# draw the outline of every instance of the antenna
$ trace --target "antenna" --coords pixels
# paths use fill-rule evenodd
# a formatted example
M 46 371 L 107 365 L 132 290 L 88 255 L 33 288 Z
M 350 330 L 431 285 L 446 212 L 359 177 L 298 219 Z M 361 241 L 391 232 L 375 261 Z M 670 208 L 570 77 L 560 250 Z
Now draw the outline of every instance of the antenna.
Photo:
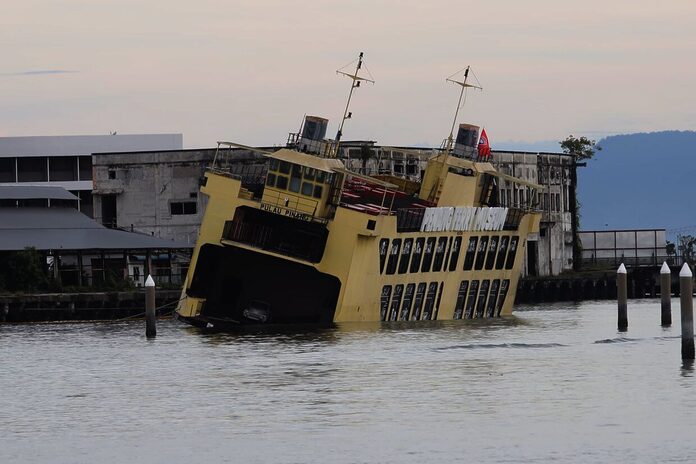
M 342 71 L 344 69 L 352 63 L 351 63 L 336 71 L 336 73 L 349 77 L 352 81 L 351 87 L 342 119 L 335 138 L 334 148 L 330 154 L 331 157 L 335 157 L 338 155 L 338 151 L 343 131 L 343 127 L 346 120 L 352 118 L 352 112 L 348 111 L 354 88 L 355 89 L 360 87 L 361 81 L 366 81 L 374 84 L 374 79 L 367 79 L 369 78 L 359 76 L 358 73 L 362 67 L 363 63 L 363 52 L 360 52 L 354 74 Z M 368 69 L 367 71 L 371 78 L 372 77 Z
M 461 104 L 464 93 L 467 88 L 474 88 L 479 90 L 483 90 L 480 85 L 474 85 L 467 82 L 470 70 L 470 66 L 467 66 L 464 71 L 464 81 L 459 81 L 451 78 L 462 71 L 459 71 L 446 79 L 447 82 L 451 82 L 460 86 L 461 86 L 461 90 L 450 133 L 448 137 L 445 149 L 446 154 L 449 154 L 453 145 L 453 134 L 457 119 L 459 110 L 461 109 Z

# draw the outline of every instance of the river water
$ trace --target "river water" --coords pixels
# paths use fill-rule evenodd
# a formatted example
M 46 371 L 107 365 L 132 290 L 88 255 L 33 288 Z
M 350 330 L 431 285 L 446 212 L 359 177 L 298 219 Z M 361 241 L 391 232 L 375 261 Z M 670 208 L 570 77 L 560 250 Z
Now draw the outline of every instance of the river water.
M 478 462 L 525 463 L 552 462 L 693 462 L 696 451 L 696 381 L 692 368 L 681 363 L 678 300 L 673 300 L 673 328 L 660 328 L 659 300 L 629 301 L 629 332 L 620 335 L 616 330 L 616 302 L 591 302 L 518 307 L 513 318 L 490 321 L 421 322 L 414 324 L 351 324 L 325 330 L 245 334 L 205 334 L 172 320 L 160 321 L 156 340 L 145 340 L 143 321 L 103 323 L 0 325 L 0 463 L 193 463 L 204 462 L 257 463 L 445 463 Z

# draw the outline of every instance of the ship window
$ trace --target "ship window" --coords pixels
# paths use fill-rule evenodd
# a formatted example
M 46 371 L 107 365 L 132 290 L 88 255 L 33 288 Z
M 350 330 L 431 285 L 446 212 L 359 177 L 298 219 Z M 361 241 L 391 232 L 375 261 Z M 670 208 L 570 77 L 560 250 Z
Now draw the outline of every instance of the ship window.
M 301 192 L 303 195 L 310 196 L 312 195 L 313 188 L 313 184 L 309 182 L 303 182 L 302 184 L 302 188 Z
M 270 173 L 267 175 L 266 184 L 267 185 L 272 187 L 275 186 L 276 176 L 275 174 Z
M 496 315 L 495 311 L 500 283 L 500 279 L 492 280 L 490 291 L 490 295 L 488 301 L 487 309 L 486 311 L 487 317 L 495 317 Z
M 435 250 L 433 266 L 433 272 L 438 272 L 441 270 L 446 248 L 447 241 L 447 237 L 439 237 Z
M 508 269 L 512 269 L 514 265 L 517 248 L 519 237 L 515 236 L 511 238 L 505 268 Z
M 292 177 L 302 177 L 302 168 L 301 166 L 296 164 L 292 164 Z
M 401 239 L 393 239 L 392 243 L 387 264 L 386 274 L 394 274 L 396 270 L 399 253 L 401 245 Z
M 431 282 L 428 287 L 428 289 L 423 310 L 422 320 L 429 320 L 432 318 L 436 297 L 438 287 L 437 282 Z
M 478 237 L 470 237 L 465 257 L 463 270 L 471 270 L 473 267 L 478 240 Z
M 324 188 L 320 185 L 316 185 L 314 186 L 313 197 L 316 198 L 321 198 L 323 189 Z
M 399 310 L 402 296 L 403 292 L 404 286 L 403 284 L 399 284 L 394 287 L 394 292 L 391 303 L 388 320 L 391 321 L 396 321 L 398 317 Z
M 324 171 L 317 171 L 316 174 L 316 181 L 320 183 L 321 183 L 325 182 L 325 178 L 326 174 Z
M 414 300 L 413 312 L 410 320 L 418 320 L 420 319 L 423 302 L 426 289 L 426 283 L 419 283 L 417 288 L 416 293 Z
M 315 171 L 313 168 L 305 167 L 304 170 L 303 176 L 305 180 L 308 180 L 313 181 L 315 178 Z
M 456 267 L 458 263 L 458 260 L 461 247 L 462 238 L 463 237 L 459 236 L 454 238 L 454 239 L 451 251 L 449 266 L 449 271 L 456 271 Z
M 270 159 L 269 166 L 269 170 L 273 171 L 277 171 L 278 169 L 279 163 L 277 159 Z
M 475 267 L 474 265 L 475 270 L 482 270 L 484 265 L 485 253 L 488 246 L 488 242 L 489 238 L 487 236 L 483 236 L 480 240 L 478 245 L 476 258 L 475 263 Z
M 493 269 L 495 262 L 497 252 L 498 244 L 499 237 L 495 236 L 491 237 L 486 259 L 485 265 L 485 269 L 489 270 Z
M 381 239 L 379 243 L 379 249 L 380 269 L 380 273 L 381 275 L 384 271 L 384 267 L 386 262 L 388 246 L 389 246 L 389 239 Z
M 442 269 L 443 271 L 447 271 L 450 257 L 450 254 L 452 246 L 452 237 L 449 237 L 447 241 L 447 246 L 445 254 L 444 261 Z
M 290 179 L 289 190 L 292 192 L 298 193 L 300 189 L 301 178 L 297 177 L 291 177 Z
M 490 282 L 489 280 L 482 280 L 478 300 L 476 308 L 476 313 L 475 318 L 481 318 L 484 316 L 484 312 L 489 288 Z
M 500 294 L 497 302 L 496 309 L 496 317 L 500 317 L 501 312 L 505 302 L 506 297 L 508 292 L 510 281 L 506 279 L 502 281 L 500 289 Z
M 413 249 L 411 263 L 410 268 L 410 272 L 413 273 L 418 272 L 420 267 L 422 255 L 425 239 L 423 238 L 417 238 Z
M 382 289 L 380 304 L 380 321 L 386 321 L 387 312 L 392 289 L 391 285 L 385 285 Z
M 443 291 L 444 287 L 444 282 L 440 282 L 439 288 L 435 305 L 434 313 L 432 318 L 433 320 L 437 320 Z
M 285 174 L 289 174 L 290 172 L 290 163 L 289 163 L 285 161 L 281 161 L 279 167 L 279 172 Z
M 499 246 L 496 260 L 495 269 L 499 270 L 503 269 L 505 262 L 507 251 L 509 240 L 509 236 L 504 236 L 500 238 L 500 246 Z
M 288 177 L 278 175 L 276 181 L 276 188 L 281 189 L 287 189 L 288 179 Z
M 401 312 L 399 316 L 399 320 L 408 321 L 409 319 L 415 288 L 415 284 L 411 283 L 406 286 Z
M 465 318 L 469 319 L 473 318 L 474 314 L 474 310 L 478 292 L 479 282 L 478 280 L 472 280 L 469 290 L 469 295 L 466 303 L 465 310 Z
M 430 272 L 435 246 L 436 238 L 432 237 L 427 239 L 423 254 L 423 261 L 421 269 L 421 272 Z
M 453 319 L 461 319 L 463 314 L 464 306 L 466 298 L 468 287 L 469 281 L 462 281 L 459 288 L 456 301 L 454 310 Z
M 412 249 L 413 242 L 413 238 L 406 238 L 404 242 L 403 248 L 401 252 L 401 256 L 398 269 L 398 274 L 405 274 L 408 270 L 409 261 Z

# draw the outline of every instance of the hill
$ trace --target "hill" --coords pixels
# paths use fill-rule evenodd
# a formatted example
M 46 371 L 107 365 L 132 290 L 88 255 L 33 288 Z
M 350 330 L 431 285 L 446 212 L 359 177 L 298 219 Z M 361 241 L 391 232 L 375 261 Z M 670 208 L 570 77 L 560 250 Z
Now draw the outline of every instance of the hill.
M 602 149 L 582 168 L 578 168 L 578 195 L 581 206 L 581 230 L 653 228 L 680 229 L 686 233 L 696 234 L 696 208 L 694 204 L 696 173 L 696 131 L 666 131 L 612 136 L 598 141 Z

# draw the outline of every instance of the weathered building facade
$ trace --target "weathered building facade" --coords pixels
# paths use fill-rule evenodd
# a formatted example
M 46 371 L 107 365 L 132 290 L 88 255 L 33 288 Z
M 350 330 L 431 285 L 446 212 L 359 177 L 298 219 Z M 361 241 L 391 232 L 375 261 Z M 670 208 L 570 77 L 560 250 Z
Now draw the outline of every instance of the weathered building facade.
M 171 240 L 194 244 L 196 240 L 206 204 L 206 197 L 198 194 L 205 169 L 212 163 L 216 153 L 216 149 L 194 149 L 190 150 L 177 150 L 107 153 L 93 154 L 94 188 L 94 214 L 96 219 L 108 227 L 136 231 Z M 235 154 L 240 162 L 237 167 L 239 175 L 263 175 L 262 169 L 257 161 L 261 156 L 241 151 Z

